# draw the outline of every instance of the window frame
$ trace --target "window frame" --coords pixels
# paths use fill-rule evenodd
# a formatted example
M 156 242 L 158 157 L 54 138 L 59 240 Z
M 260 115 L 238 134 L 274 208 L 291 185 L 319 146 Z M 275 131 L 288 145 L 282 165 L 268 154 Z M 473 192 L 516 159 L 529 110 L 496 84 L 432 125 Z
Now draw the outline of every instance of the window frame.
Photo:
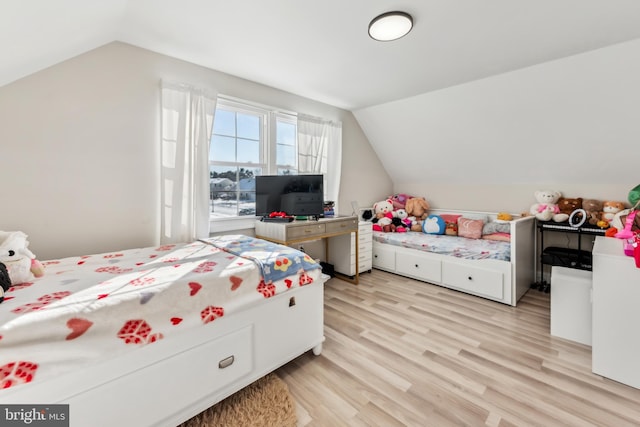
M 232 97 L 219 95 L 216 102 L 216 110 L 221 109 L 231 110 L 237 113 L 256 114 L 261 116 L 260 163 L 246 163 L 222 161 L 213 161 L 209 156 L 208 161 L 209 167 L 220 166 L 241 167 L 253 169 L 258 168 L 262 170 L 262 174 L 266 175 L 277 174 L 279 166 L 295 166 L 296 175 L 298 171 L 297 159 L 298 153 L 297 128 L 297 114 L 292 112 Z M 277 121 L 295 124 L 295 165 L 278 165 L 277 160 Z M 254 229 L 257 216 L 250 216 L 214 217 L 209 215 L 210 233 L 217 233 L 231 230 Z M 213 129 L 210 140 L 213 138 Z

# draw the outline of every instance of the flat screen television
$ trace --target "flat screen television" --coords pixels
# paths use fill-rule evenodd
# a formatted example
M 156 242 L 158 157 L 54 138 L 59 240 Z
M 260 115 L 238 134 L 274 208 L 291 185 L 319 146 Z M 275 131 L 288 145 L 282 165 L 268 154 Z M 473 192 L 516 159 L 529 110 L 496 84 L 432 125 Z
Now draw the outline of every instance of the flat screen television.
M 323 175 L 263 175 L 255 177 L 256 201 L 256 216 L 267 216 L 272 212 L 284 212 L 289 215 L 298 216 L 314 216 L 319 217 L 323 215 Z

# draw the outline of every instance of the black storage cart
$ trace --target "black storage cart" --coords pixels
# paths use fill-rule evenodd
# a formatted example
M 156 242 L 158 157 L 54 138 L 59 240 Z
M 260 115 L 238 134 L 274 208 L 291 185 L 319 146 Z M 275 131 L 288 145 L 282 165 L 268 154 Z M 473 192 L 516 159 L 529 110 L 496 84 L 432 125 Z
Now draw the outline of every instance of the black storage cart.
M 567 222 L 538 221 L 537 226 L 539 233 L 539 246 L 542 250 L 540 256 L 540 260 L 539 281 L 533 283 L 531 287 L 544 292 L 550 292 L 550 283 L 544 280 L 544 265 L 565 267 L 591 271 L 592 267 L 592 256 L 591 251 L 582 250 L 582 235 L 604 235 L 607 230 L 588 224 L 584 224 L 580 226 L 574 226 Z M 578 244 L 576 249 L 572 248 L 565 248 L 552 246 L 548 247 L 544 247 L 544 236 L 545 232 L 561 232 L 577 234 L 578 238 Z

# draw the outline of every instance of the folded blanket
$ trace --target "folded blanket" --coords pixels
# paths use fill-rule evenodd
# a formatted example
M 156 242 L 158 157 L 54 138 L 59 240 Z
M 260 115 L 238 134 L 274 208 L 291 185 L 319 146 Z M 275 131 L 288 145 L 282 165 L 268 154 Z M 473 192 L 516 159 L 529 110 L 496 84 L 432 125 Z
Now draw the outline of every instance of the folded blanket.
M 319 264 L 305 253 L 290 247 L 243 235 L 223 235 L 199 240 L 202 242 L 209 244 L 232 254 L 252 261 L 261 269 L 265 284 L 283 279 L 294 272 L 305 271 L 321 268 Z

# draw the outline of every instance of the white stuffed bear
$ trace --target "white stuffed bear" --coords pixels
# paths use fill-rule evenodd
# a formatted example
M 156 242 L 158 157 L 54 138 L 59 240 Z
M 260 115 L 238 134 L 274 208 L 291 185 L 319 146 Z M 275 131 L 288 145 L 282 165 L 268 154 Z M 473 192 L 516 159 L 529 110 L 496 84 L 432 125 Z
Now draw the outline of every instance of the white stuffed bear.
M 394 209 L 393 204 L 391 199 L 387 199 L 382 201 L 377 202 L 373 204 L 374 215 L 372 220 L 373 224 L 373 231 L 383 231 L 384 226 L 392 224 L 393 213 Z
M 387 199 L 382 201 L 376 202 L 373 206 L 374 211 L 376 218 L 380 219 L 388 215 L 386 213 L 392 213 L 394 210 L 393 204 L 391 199 Z
M 41 263 L 37 261 L 35 255 L 27 248 L 29 244 L 26 234 L 20 231 L 7 232 L 5 231 L 0 231 L 0 262 L 4 263 L 8 272 L 12 285 L 28 282 L 34 278 L 39 277 L 43 275 L 43 268 Z
M 568 220 L 569 215 L 560 212 L 557 202 L 562 196 L 559 191 L 547 190 L 539 190 L 534 193 L 537 203 L 533 204 L 530 209 L 530 213 L 535 216 L 539 220 L 544 221 L 548 221 L 552 220 L 556 222 L 563 222 Z

